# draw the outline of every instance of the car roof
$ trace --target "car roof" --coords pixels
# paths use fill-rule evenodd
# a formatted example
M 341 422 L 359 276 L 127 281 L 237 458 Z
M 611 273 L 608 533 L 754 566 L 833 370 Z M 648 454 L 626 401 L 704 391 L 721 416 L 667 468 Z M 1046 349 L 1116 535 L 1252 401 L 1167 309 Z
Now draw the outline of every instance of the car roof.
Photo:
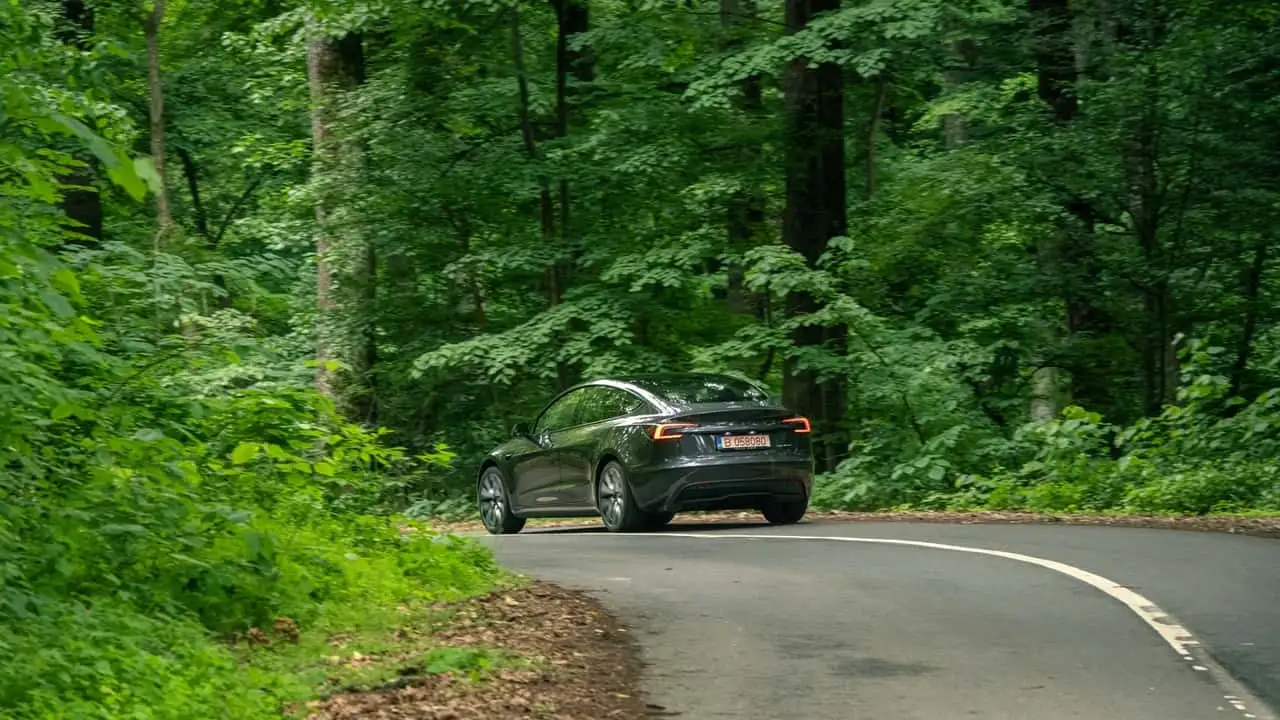
M 748 380 L 744 380 L 735 376 L 723 373 L 699 372 L 663 372 L 657 373 L 636 374 L 605 379 L 620 383 L 639 385 L 660 386 L 665 383 L 696 379 L 725 380 L 756 384 Z
M 673 403 L 661 395 L 664 385 L 697 379 L 738 382 L 760 387 L 758 383 L 723 373 L 697 372 L 662 372 L 600 378 L 578 384 L 577 388 L 596 386 L 609 386 L 622 388 L 638 394 L 658 406 L 672 408 L 679 407 L 679 403 Z

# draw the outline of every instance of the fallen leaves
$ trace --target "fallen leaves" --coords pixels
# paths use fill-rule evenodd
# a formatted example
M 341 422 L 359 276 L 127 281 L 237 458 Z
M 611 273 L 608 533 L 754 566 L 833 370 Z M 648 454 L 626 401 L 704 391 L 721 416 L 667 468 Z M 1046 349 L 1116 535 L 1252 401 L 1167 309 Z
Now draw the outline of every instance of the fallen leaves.
M 496 667 L 475 681 L 463 673 L 425 674 L 377 691 L 344 693 L 308 706 L 310 720 L 376 719 L 381 720 L 500 720 L 519 718 L 554 718 L 558 720 L 638 720 L 649 717 L 636 682 L 640 667 L 629 634 L 587 594 L 544 583 L 534 583 L 527 587 L 500 591 L 442 608 L 449 618 L 437 626 L 431 636 L 437 647 L 491 648 L 516 654 L 528 661 L 521 667 Z

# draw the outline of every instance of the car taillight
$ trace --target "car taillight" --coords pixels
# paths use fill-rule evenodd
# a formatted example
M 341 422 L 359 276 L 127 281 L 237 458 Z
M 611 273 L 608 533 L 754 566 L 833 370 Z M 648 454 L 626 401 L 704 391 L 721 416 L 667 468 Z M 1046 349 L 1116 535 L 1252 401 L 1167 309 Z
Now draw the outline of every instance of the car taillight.
M 696 427 L 694 423 L 669 423 L 657 425 L 653 431 L 653 440 L 668 440 L 677 439 L 682 435 L 681 431 L 686 428 Z
M 809 419 L 799 415 L 798 417 L 790 418 L 783 421 L 785 423 L 796 425 L 794 432 L 799 433 L 811 433 L 811 425 Z

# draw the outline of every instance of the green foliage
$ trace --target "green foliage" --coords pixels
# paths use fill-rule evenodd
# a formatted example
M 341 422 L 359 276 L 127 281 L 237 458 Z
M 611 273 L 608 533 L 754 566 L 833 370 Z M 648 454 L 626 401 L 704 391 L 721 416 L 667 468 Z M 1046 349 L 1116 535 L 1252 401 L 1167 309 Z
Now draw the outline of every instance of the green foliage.
M 262 717 L 306 693 L 284 665 L 239 672 L 223 639 L 286 616 L 315 629 L 395 604 L 484 588 L 495 572 L 490 557 L 468 543 L 409 530 L 400 517 L 469 515 L 478 460 L 559 388 L 585 377 L 644 370 L 714 370 L 755 377 L 777 389 L 795 369 L 835 381 L 844 403 L 839 422 L 815 416 L 815 435 L 850 439 L 844 458 L 818 482 L 814 504 L 863 510 L 898 506 L 1188 513 L 1280 509 L 1280 333 L 1276 332 L 1280 110 L 1271 88 L 1279 60 L 1275 2 L 1219 4 L 1169 0 L 1160 12 L 1069 2 L 1071 38 L 1059 38 L 1019 1 L 852 2 L 790 33 L 781 4 L 761 4 L 758 17 L 723 17 L 709 3 L 591 1 L 588 27 L 566 42 L 579 65 L 557 69 L 557 17 L 550 6 L 489 2 L 189 2 L 173 4 L 158 31 L 166 100 L 164 178 L 150 158 L 146 40 L 134 6 L 97 2 L 92 26 L 79 25 L 60 2 L 0 3 L 0 609 L 0 649 L 35 659 L 0 671 L 2 709 L 19 718 L 129 715 Z M 816 263 L 797 252 L 788 214 L 788 158 L 802 146 L 784 90 L 790 74 L 810 60 L 843 68 L 847 229 Z M 307 39 L 351 39 L 360 32 L 359 76 L 332 83 L 324 114 L 312 118 L 306 73 Z M 1074 105 L 1053 96 L 1044 50 L 1069 48 Z M 157 236 L 150 198 L 166 188 L 177 227 Z M 797 336 L 813 325 L 843 328 L 844 343 L 797 346 Z M 333 398 L 314 391 L 318 342 L 337 381 Z M 335 141 L 333 158 L 312 152 L 312 119 Z M 802 313 L 794 301 L 802 291 L 818 302 Z M 483 657 L 434 660 L 479 668 Z
M 148 257 L 142 237 L 129 237 L 130 214 L 157 179 L 151 164 L 131 158 L 132 131 L 101 78 L 74 65 L 95 58 L 52 41 L 55 5 L 0 4 L 0 262 L 0 498 L 0 654 L 23 661 L 0 663 L 0 714 L 18 720 L 61 717 L 273 718 L 298 691 L 290 674 L 243 667 L 227 643 L 233 636 L 289 617 L 308 633 L 398 605 L 447 599 L 489 588 L 498 570 L 486 550 L 460 539 L 423 532 L 393 515 L 383 478 L 411 460 L 383 442 L 381 433 L 350 424 L 293 369 L 288 347 L 256 336 L 268 294 L 210 313 L 208 295 L 274 281 L 264 255 L 202 260 L 181 245 Z M 98 243 L 69 222 L 61 203 L 74 191 L 69 176 L 86 170 L 120 240 Z M 247 362 L 262 372 L 228 373 Z

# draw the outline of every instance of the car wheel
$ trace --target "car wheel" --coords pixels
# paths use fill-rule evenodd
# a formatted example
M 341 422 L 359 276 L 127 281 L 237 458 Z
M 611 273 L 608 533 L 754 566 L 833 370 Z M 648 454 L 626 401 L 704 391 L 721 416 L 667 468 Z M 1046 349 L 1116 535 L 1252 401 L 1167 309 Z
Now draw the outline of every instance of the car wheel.
M 478 507 L 484 527 L 491 534 L 514 534 L 520 532 L 526 524 L 526 519 L 516 516 L 512 511 L 502 471 L 494 466 L 490 466 L 483 472 L 478 485 Z
M 807 511 L 807 502 L 803 501 L 778 502 L 765 506 L 762 511 L 765 518 L 770 524 L 781 525 L 798 523 L 803 518 Z
M 673 519 L 676 513 L 666 512 L 647 512 L 645 525 L 650 529 L 660 529 L 666 527 Z
M 633 532 L 642 528 L 646 520 L 645 513 L 635 505 L 623 467 L 617 461 L 610 461 L 602 470 L 598 479 L 597 496 L 598 509 L 606 529 L 612 532 Z

